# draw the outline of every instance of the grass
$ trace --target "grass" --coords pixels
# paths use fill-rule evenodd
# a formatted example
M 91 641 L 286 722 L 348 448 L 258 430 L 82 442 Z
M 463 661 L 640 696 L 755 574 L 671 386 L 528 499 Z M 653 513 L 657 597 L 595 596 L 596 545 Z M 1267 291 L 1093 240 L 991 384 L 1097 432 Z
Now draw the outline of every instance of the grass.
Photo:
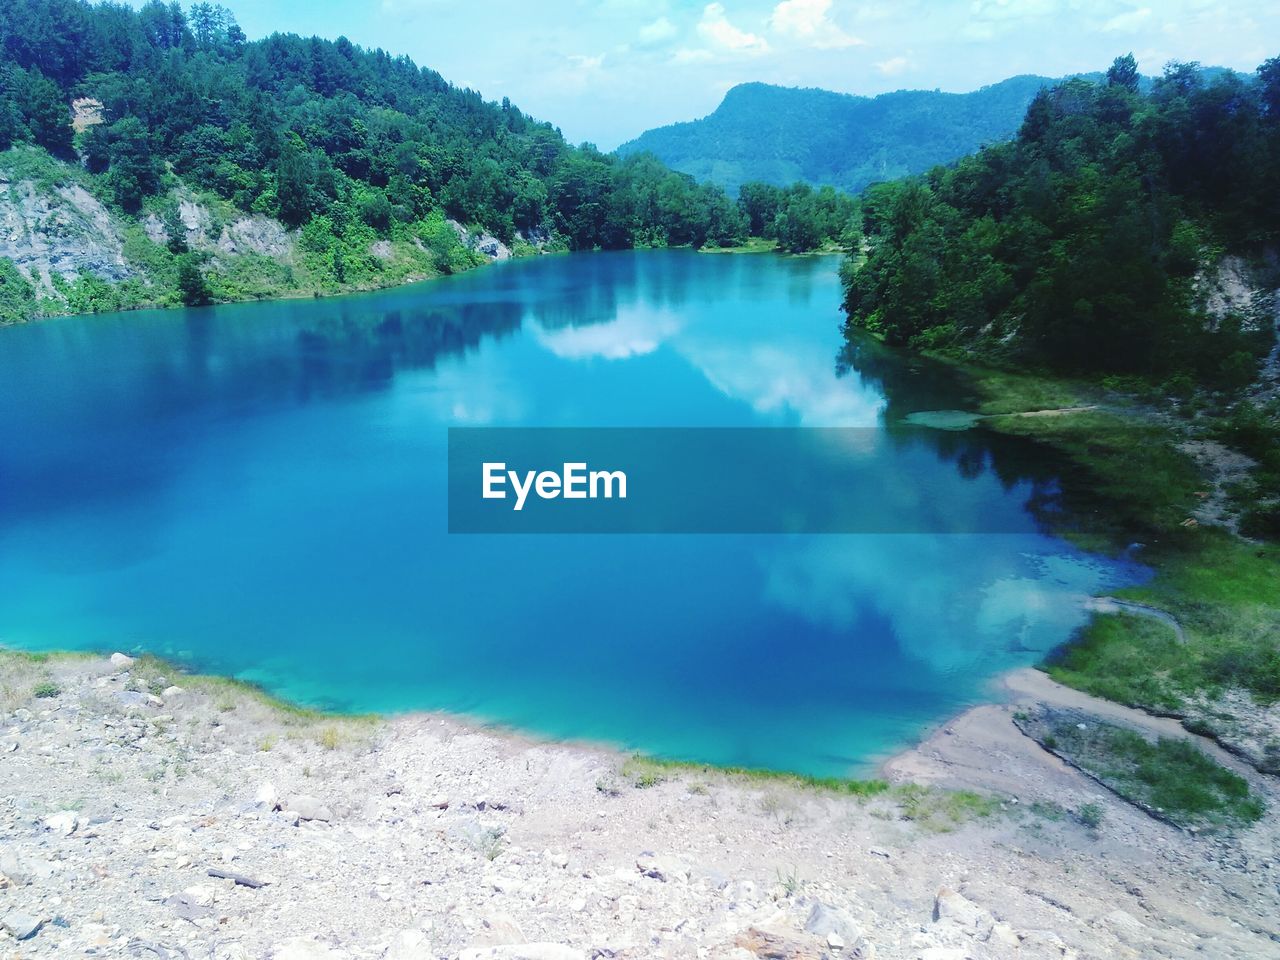
M 999 798 L 966 790 L 949 790 L 912 784 L 891 784 L 881 779 L 855 779 L 814 776 L 744 767 L 721 767 L 691 762 L 634 755 L 622 764 L 617 779 L 601 778 L 596 785 L 598 792 L 617 797 L 624 782 L 637 789 L 646 789 L 683 775 L 697 773 L 700 779 L 688 788 L 691 793 L 709 792 L 708 780 L 716 776 L 740 785 L 757 786 L 766 791 L 760 801 L 761 812 L 777 816 L 782 826 L 791 823 L 776 788 L 827 794 L 883 804 L 892 815 L 913 822 L 929 832 L 948 832 L 968 822 L 989 817 L 1003 811 L 1003 803 Z
M 653 786 L 680 773 L 716 774 L 741 783 L 764 785 L 780 785 L 858 797 L 872 797 L 890 792 L 891 786 L 887 781 L 876 779 L 853 779 L 833 777 L 819 777 L 772 770 L 731 766 L 715 766 L 703 763 L 652 757 L 637 753 L 625 761 L 619 773 L 623 778 L 642 788 Z M 642 785 L 634 782 L 638 779 L 646 780 Z
M 778 249 L 776 241 L 759 237 L 752 237 L 740 244 L 725 246 L 719 246 L 709 245 L 699 248 L 699 252 L 703 253 L 718 254 L 741 253 L 763 253 L 774 252 Z
M 998 798 L 968 790 L 944 790 L 913 784 L 903 784 L 893 789 L 893 795 L 901 810 L 902 817 L 932 832 L 948 832 L 972 820 L 988 818 L 1002 811 L 1002 803 Z
M 1049 666 L 1050 675 L 1059 681 L 1102 697 L 1159 712 L 1180 713 L 1199 695 L 1216 698 L 1229 689 L 1245 689 L 1263 706 L 1280 701 L 1280 550 L 1273 545 L 1248 544 L 1221 530 L 1197 529 L 1164 544 L 1145 558 L 1158 572 L 1149 584 L 1118 591 L 1118 595 L 1170 612 L 1181 623 L 1187 642 L 1179 643 L 1168 626 L 1148 618 L 1125 615 L 1097 616 L 1073 645 L 1060 653 Z
M 1280 548 L 1244 541 L 1225 530 L 1186 524 L 1206 484 L 1190 457 L 1177 448 L 1191 428 L 1156 419 L 1124 398 L 1106 394 L 1100 386 L 977 367 L 964 367 L 983 401 L 981 412 L 994 415 L 983 424 L 1001 433 L 1025 437 L 1042 445 L 1063 462 L 1063 494 L 1055 513 L 1043 515 L 1052 530 L 1085 548 L 1114 555 L 1136 541 L 1144 544 L 1138 558 L 1155 573 L 1147 584 L 1117 591 L 1117 596 L 1166 611 L 1180 622 L 1187 642 L 1181 644 L 1169 627 L 1147 617 L 1119 614 L 1099 615 L 1045 665 L 1055 680 L 1097 696 L 1164 714 L 1187 714 L 1233 690 L 1244 690 L 1263 706 L 1280 701 Z M 1011 416 L 1018 412 L 1093 405 L 1101 409 L 1050 416 Z M 1280 773 L 1280 742 L 1263 747 Z
M 35 684 L 32 691 L 34 697 L 43 699 L 50 698 L 55 698 L 61 694 L 61 689 L 58 684 L 50 680 L 42 680 Z
M 1101 827 L 1104 819 L 1104 812 L 1100 804 L 1093 803 L 1085 803 L 1079 807 L 1076 813 L 1076 818 L 1082 825 L 1095 830 Z
M 1024 729 L 1067 760 L 1080 767 L 1123 798 L 1158 817 L 1184 827 L 1210 827 L 1239 826 L 1257 821 L 1265 811 L 1263 801 L 1251 792 L 1245 779 L 1215 762 L 1188 740 L 1162 737 L 1153 742 L 1132 730 L 1097 721 L 1081 723 L 1075 714 L 1051 714 L 1028 721 Z M 1096 828 L 1102 823 L 1102 809 L 1095 804 L 1086 804 L 1076 811 L 1076 818 L 1087 827 Z

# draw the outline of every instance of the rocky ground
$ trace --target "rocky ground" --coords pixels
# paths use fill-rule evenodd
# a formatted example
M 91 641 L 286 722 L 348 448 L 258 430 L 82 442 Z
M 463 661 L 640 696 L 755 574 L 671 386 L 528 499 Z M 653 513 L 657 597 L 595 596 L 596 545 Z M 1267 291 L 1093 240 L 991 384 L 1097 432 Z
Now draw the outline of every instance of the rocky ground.
M 891 780 L 921 783 L 860 797 L 779 780 L 660 768 L 601 749 L 541 743 L 424 714 L 379 721 L 317 717 L 275 706 L 248 690 L 202 678 L 163 676 L 164 666 L 125 658 L 32 660 L 0 654 L 0 953 L 13 958 L 106 957 L 313 960 L 676 958 L 799 958 L 1280 957 L 1280 864 L 1274 863 L 1280 820 L 1274 813 L 1238 836 L 1194 837 L 1131 808 L 1021 735 L 1010 721 L 1013 704 L 972 710 L 886 768 Z M 1081 697 L 1035 675 L 1018 675 L 1013 702 Z M 1276 782 L 1242 767 L 1276 808 Z M 1087 803 L 1102 817 L 1075 815 Z

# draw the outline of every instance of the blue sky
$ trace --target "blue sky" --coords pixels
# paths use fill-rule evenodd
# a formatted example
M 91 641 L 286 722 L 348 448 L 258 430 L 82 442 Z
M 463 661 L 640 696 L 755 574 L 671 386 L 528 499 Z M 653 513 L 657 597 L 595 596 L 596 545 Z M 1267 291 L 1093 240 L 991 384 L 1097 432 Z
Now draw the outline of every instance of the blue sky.
M 572 142 L 589 140 L 608 150 L 650 127 L 707 115 L 733 84 L 754 80 L 871 95 L 901 87 L 967 91 L 1020 72 L 1056 76 L 1105 68 L 1115 56 L 1133 50 L 1144 72 L 1155 73 L 1172 58 L 1249 70 L 1280 51 L 1280 4 L 1255 0 L 898 0 L 696 0 L 490 0 L 481 3 L 438 0 L 224 0 L 252 39 L 278 30 L 347 38 L 409 56 L 493 100 L 506 95 L 529 113 L 557 124 Z

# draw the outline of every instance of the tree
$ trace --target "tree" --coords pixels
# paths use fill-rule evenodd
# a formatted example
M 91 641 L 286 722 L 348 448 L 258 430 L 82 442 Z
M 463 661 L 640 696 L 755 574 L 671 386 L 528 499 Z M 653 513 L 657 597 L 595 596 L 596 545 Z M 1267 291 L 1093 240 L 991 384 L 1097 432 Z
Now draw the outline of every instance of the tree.
M 765 182 L 753 181 L 744 184 L 740 187 L 737 202 L 739 208 L 747 218 L 749 234 L 756 236 L 765 236 L 767 230 L 771 228 L 779 209 L 781 189 Z
M 72 132 L 69 107 L 59 88 L 42 73 L 34 69 L 27 72 L 21 85 L 20 106 L 23 119 L 33 141 L 58 157 L 70 157 L 72 153 Z
M 211 303 L 211 294 L 201 268 L 201 256 L 195 253 L 185 253 L 178 258 L 177 286 L 183 303 L 188 306 L 205 305 Z
M 296 136 L 289 136 L 282 147 L 276 167 L 276 194 L 280 219 L 289 226 L 298 226 L 306 222 L 313 210 L 312 182 L 314 169 L 305 147 Z
M 0 325 L 27 321 L 36 313 L 36 294 L 31 284 L 9 258 L 0 257 Z
M 1140 76 L 1136 60 L 1131 52 L 1115 59 L 1106 74 L 1107 84 L 1121 87 L 1135 94 L 1139 90 Z
M 127 117 L 95 130 L 96 145 L 92 152 L 99 158 L 104 151 L 107 161 L 106 179 L 117 200 L 126 211 L 135 212 L 140 208 L 144 197 L 156 192 L 160 183 L 162 167 L 152 150 L 151 138 L 142 123 L 136 117 Z

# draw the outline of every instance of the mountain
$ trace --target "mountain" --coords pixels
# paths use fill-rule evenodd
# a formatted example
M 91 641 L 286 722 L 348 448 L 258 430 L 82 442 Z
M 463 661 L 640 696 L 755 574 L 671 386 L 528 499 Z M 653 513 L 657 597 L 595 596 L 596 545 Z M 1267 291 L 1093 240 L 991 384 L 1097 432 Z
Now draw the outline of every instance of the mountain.
M 925 171 L 936 164 L 950 162 L 990 143 L 1014 136 L 1034 95 L 1053 80 L 1037 76 L 1017 76 L 963 95 L 936 91 L 899 91 L 870 98 L 815 89 L 792 89 L 755 82 L 732 87 L 716 111 L 704 119 L 653 129 L 617 149 L 622 157 L 648 151 L 675 169 L 735 192 L 742 183 L 756 179 L 780 186 L 800 180 L 857 192 L 869 184 Z

